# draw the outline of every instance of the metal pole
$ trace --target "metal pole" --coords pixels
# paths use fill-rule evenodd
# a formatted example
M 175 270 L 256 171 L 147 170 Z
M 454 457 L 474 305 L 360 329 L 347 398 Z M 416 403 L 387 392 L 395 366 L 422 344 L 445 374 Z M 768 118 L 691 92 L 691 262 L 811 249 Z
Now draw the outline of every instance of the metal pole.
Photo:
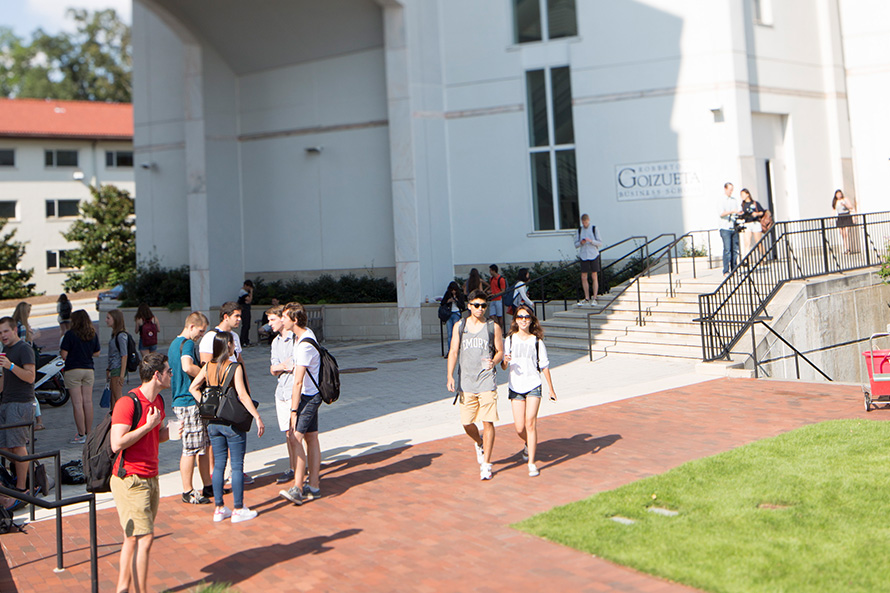
M 866 266 L 871 266 L 871 252 L 869 248 L 869 237 L 868 233 L 866 215 L 862 213 L 862 222 L 864 239 L 863 243 L 863 248 L 865 252 L 866 262 Z
M 638 325 L 642 326 L 644 325 L 643 320 L 642 309 L 641 305 L 640 282 L 639 278 L 637 278 L 636 282 L 638 301 Z
M 755 327 L 756 323 L 751 323 L 750 326 L 752 342 L 752 356 L 754 364 L 754 377 L 759 378 L 758 368 L 758 364 L 756 350 Z
M 690 234 L 690 239 L 692 251 L 692 260 L 693 274 L 693 278 L 697 278 L 696 273 L 695 258 L 696 256 L 694 242 L 694 235 Z
M 98 555 L 97 532 L 97 522 L 96 501 L 95 496 L 92 496 L 89 502 L 90 534 L 91 568 L 91 579 L 92 593 L 99 593 L 98 570 Z
M 825 218 L 820 219 L 822 251 L 824 271 L 825 275 L 829 273 L 829 268 L 828 253 L 827 242 L 826 229 Z
M 34 462 L 29 460 L 28 467 L 28 486 L 32 495 L 36 497 L 36 486 L 34 478 Z M 33 421 L 29 427 L 30 437 L 28 452 L 30 455 L 34 455 L 34 444 L 35 440 L 34 433 L 34 428 L 35 424 Z M 29 513 L 31 522 L 35 521 L 35 506 L 32 502 Z
M 800 377 L 799 362 L 799 358 L 797 353 L 795 350 L 795 361 L 796 377 L 799 381 Z
M 62 507 L 58 506 L 56 510 L 57 551 L 57 565 L 55 572 L 64 572 L 63 549 L 62 542 L 63 538 Z M 55 457 L 55 499 L 57 503 L 61 501 L 61 478 L 60 455 L 57 453 Z

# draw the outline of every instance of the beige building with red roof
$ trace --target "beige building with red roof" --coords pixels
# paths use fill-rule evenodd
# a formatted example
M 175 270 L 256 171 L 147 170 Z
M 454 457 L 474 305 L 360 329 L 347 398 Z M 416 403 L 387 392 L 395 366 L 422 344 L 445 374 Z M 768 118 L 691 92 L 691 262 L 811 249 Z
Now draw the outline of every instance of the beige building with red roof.
M 66 267 L 66 252 L 74 247 L 61 236 L 78 216 L 80 202 L 91 198 L 87 184 L 113 184 L 134 194 L 133 112 L 131 105 L 90 102 L 29 99 L 0 99 L 0 217 L 9 221 L 4 231 L 18 229 L 16 239 L 25 243 L 26 251 L 20 266 L 35 270 L 32 279 L 38 290 L 51 294 L 59 294 L 71 268 Z

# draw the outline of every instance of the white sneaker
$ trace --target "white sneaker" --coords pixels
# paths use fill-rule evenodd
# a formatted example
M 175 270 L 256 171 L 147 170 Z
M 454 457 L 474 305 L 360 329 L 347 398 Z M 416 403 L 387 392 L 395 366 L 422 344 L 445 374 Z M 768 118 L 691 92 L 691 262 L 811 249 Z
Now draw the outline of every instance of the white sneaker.
M 528 466 L 528 473 L 530 477 L 536 477 L 539 475 L 539 471 L 534 463 L 529 463 Z
M 241 522 L 248 521 L 257 517 L 258 513 L 246 507 L 239 509 L 235 509 L 231 514 L 231 519 L 232 523 L 237 523 Z
M 588 302 L 588 306 L 596 306 L 597 304 L 597 300 L 594 296 L 594 298 L 591 298 Z
M 526 445 L 520 453 L 521 457 L 524 461 L 528 461 L 529 457 L 528 448 Z
M 492 464 L 488 463 L 489 464 L 484 463 L 480 464 L 480 480 L 490 480 L 492 477 Z
M 217 507 L 214 513 L 213 518 L 213 522 L 220 522 L 232 516 L 232 511 L 224 506 L 222 507 Z
M 574 304 L 575 307 L 583 307 L 589 305 L 589 301 L 587 300 L 581 300 Z
M 480 465 L 484 463 L 484 452 L 483 447 L 477 444 L 474 444 L 476 453 L 477 461 Z

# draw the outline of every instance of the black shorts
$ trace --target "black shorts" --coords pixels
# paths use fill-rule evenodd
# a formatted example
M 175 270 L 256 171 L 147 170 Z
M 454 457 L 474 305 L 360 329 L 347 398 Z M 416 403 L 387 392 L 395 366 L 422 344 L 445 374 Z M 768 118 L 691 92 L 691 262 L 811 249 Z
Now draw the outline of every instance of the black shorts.
M 296 426 L 296 431 L 302 434 L 306 434 L 312 432 L 318 432 L 318 411 L 321 401 L 321 393 L 310 396 L 301 395 L 298 410 L 298 416 Z
M 581 260 L 581 273 L 599 273 L 601 270 L 601 256 L 597 256 L 597 258 L 593 260 Z

